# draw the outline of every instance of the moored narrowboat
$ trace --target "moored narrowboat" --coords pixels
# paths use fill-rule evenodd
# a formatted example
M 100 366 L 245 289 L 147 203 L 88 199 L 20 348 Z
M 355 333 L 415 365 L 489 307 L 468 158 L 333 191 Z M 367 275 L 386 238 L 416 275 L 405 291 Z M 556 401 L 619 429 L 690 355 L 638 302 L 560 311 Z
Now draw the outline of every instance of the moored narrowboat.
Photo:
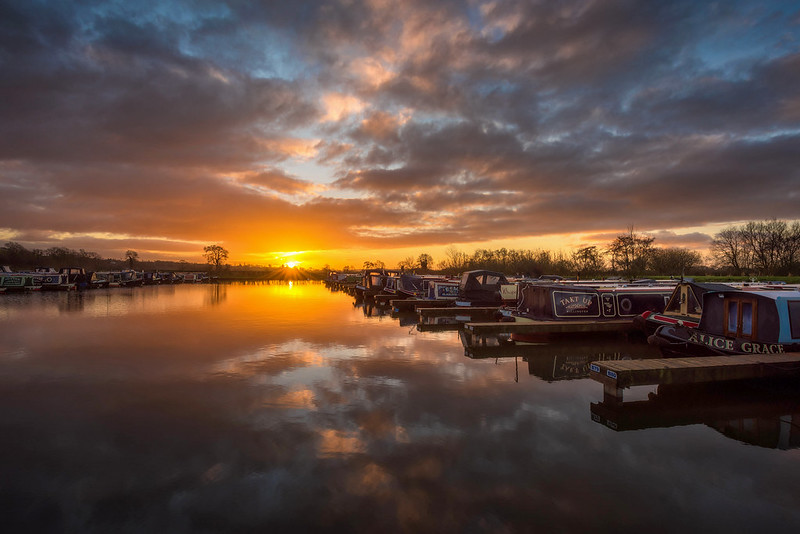
M 548 324 L 564 322 L 582 326 L 575 329 L 570 329 L 568 334 L 604 332 L 611 330 L 618 332 L 634 329 L 633 319 L 644 312 L 663 309 L 672 289 L 668 286 L 634 286 L 622 285 L 600 286 L 542 283 L 533 283 L 522 287 L 518 306 L 506 318 L 518 323 L 533 323 Z M 511 339 L 516 342 L 539 342 L 550 334 L 530 333 L 511 333 Z
M 455 303 L 458 306 L 475 306 L 479 307 L 490 306 L 501 306 L 503 303 L 503 298 L 501 292 L 501 286 L 509 284 L 508 280 L 504 274 L 498 272 L 485 270 L 475 270 L 464 272 L 459 283 L 457 299 Z
M 681 354 L 700 355 L 769 354 L 800 351 L 800 290 L 741 290 L 732 288 L 724 291 L 707 292 L 703 297 L 702 315 L 696 327 L 678 324 L 661 326 L 647 340 L 669 355 Z
M 690 281 L 682 281 L 677 284 L 663 310 L 659 311 L 653 311 L 647 310 L 634 318 L 634 325 L 648 335 L 653 334 L 657 328 L 663 325 L 672 325 L 683 324 L 689 327 L 698 327 L 702 313 L 703 297 L 707 292 L 733 290 L 732 286 L 726 284 L 712 283 L 697 283 Z
M 424 298 L 431 300 L 451 300 L 455 301 L 458 297 L 459 282 L 440 278 L 434 279 L 427 279 L 423 281 Z
M 366 269 L 363 274 L 361 282 L 356 285 L 356 297 L 360 299 L 367 298 L 371 298 L 383 292 L 388 276 L 387 272 L 383 269 Z
M 651 286 L 629 286 L 625 285 L 604 287 L 581 286 L 565 284 L 539 284 L 528 284 L 522 288 L 518 306 L 511 314 L 516 318 L 525 318 L 533 320 L 561 320 L 580 319 L 607 320 L 631 319 L 647 311 L 654 311 L 663 309 L 672 291 L 671 287 Z

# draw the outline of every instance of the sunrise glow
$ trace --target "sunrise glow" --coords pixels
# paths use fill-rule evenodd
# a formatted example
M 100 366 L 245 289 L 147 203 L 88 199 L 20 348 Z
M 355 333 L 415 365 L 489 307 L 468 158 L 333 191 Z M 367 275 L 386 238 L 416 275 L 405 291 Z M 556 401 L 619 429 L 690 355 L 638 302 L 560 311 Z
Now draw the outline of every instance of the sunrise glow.
M 676 11 L 667 3 L 566 2 L 351 2 L 230 4 L 165 2 L 160 10 L 140 10 L 135 3 L 13 3 L 7 16 L 16 23 L 6 48 L 25 52 L 3 56 L 4 79 L 15 80 L 2 95 L 5 113 L 0 124 L 0 236 L 34 251 L 62 247 L 122 259 L 132 249 L 140 259 L 203 262 L 203 247 L 214 242 L 226 248 L 230 264 L 342 268 L 380 260 L 390 268 L 406 257 L 429 253 L 437 264 L 451 246 L 469 254 L 478 249 L 517 248 L 568 252 L 582 246 L 603 245 L 630 226 L 656 237 L 656 244 L 706 251 L 716 232 L 743 219 L 797 219 L 800 119 L 797 103 L 797 11 L 790 3 L 730 1 L 723 10 L 699 1 Z M 56 21 L 59 39 L 43 39 Z

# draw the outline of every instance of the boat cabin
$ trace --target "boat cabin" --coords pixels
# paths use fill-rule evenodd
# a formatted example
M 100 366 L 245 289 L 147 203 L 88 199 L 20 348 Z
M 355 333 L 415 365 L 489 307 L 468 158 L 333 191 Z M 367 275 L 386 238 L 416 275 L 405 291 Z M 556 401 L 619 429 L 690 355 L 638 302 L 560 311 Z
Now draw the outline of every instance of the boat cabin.
M 458 297 L 459 282 L 442 279 L 425 279 L 423 285 L 425 298 L 432 300 L 456 300 Z
M 522 288 L 519 303 L 512 315 L 537 320 L 554 320 L 587 319 L 606 320 L 626 318 L 633 318 L 647 311 L 663 310 L 672 290 L 670 287 L 631 287 L 627 286 L 607 287 L 597 287 L 560 284 L 528 284 Z
M 424 285 L 425 278 L 423 276 L 407 273 L 403 273 L 398 276 L 396 287 L 396 294 L 401 298 L 423 298 L 425 294 Z
M 459 283 L 457 305 L 466 306 L 501 306 L 503 302 L 502 296 L 500 290 L 502 285 L 510 283 L 504 274 L 497 272 L 485 270 L 474 270 L 464 272 Z
M 634 324 L 641 330 L 651 335 L 659 326 L 666 324 L 685 324 L 691 327 L 698 326 L 702 313 L 703 296 L 709 292 L 731 290 L 735 288 L 725 284 L 711 283 L 697 283 L 689 281 L 681 281 L 674 289 L 663 311 L 646 311 L 634 318 Z
M 800 290 L 740 290 L 731 288 L 727 290 L 707 293 L 703 296 L 702 313 L 699 324 L 695 329 L 680 325 L 660 327 L 651 338 L 651 342 L 664 348 L 679 350 L 682 346 L 686 352 L 701 354 L 767 354 L 800 351 Z

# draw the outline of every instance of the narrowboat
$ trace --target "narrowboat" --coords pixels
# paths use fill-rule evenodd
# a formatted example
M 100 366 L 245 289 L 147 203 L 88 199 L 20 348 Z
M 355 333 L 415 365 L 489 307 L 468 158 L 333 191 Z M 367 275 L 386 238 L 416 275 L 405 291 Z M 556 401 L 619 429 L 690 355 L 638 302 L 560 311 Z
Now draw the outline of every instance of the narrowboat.
M 361 282 L 355 286 L 357 299 L 372 298 L 376 295 L 380 294 L 385 286 L 388 275 L 384 269 L 369 269 L 364 271 Z
M 397 289 L 399 278 L 399 274 L 389 273 L 387 271 L 387 275 L 385 278 L 383 287 L 381 293 L 387 295 L 393 296 L 397 297 Z
M 702 314 L 698 325 L 694 327 L 684 324 L 662 325 L 648 338 L 649 342 L 659 347 L 666 355 L 699 355 L 770 354 L 800 351 L 800 290 L 794 289 L 786 290 L 732 289 L 708 292 L 703 295 Z
M 455 301 L 458 297 L 459 282 L 440 278 L 434 279 L 427 279 L 423 281 L 424 298 L 431 300 L 451 300 Z
M 672 287 L 652 286 L 631 286 L 625 285 L 601 287 L 539 283 L 525 285 L 522 289 L 518 306 L 511 314 L 516 318 L 524 318 L 534 320 L 562 320 L 579 319 L 608 320 L 631 319 L 647 311 L 663 310 L 672 291 Z
M 456 306 L 475 306 L 479 307 L 490 306 L 501 306 L 503 302 L 501 291 L 501 286 L 509 284 L 508 280 L 504 274 L 497 272 L 485 270 L 475 270 L 464 272 L 459 283 L 458 292 L 458 296 L 455 302 Z
M 663 310 L 673 289 L 667 286 L 634 286 L 622 285 L 600 286 L 540 283 L 522 286 L 519 304 L 504 319 L 520 323 L 547 322 L 589 322 L 574 332 L 593 333 L 600 331 L 607 331 L 608 324 L 615 324 L 614 331 L 634 330 L 633 318 L 645 312 Z M 541 341 L 548 334 L 512 333 L 511 340 L 524 343 Z M 597 328 L 592 327 L 596 322 Z
M 696 283 L 692 281 L 680 281 L 675 287 L 662 311 L 653 311 L 647 310 L 633 319 L 635 326 L 647 335 L 653 334 L 658 327 L 665 325 L 683 324 L 689 327 L 698 327 L 702 312 L 703 295 L 712 291 L 722 291 L 735 289 L 731 286 L 726 284 L 712 283 Z
M 424 286 L 425 277 L 419 275 L 408 273 L 401 273 L 397 279 L 396 286 L 396 294 L 398 298 L 414 298 L 418 299 L 425 297 Z
M 9 268 L 5 267 L 0 272 L 0 291 L 7 292 L 22 291 L 33 287 L 32 275 L 28 273 L 13 272 Z

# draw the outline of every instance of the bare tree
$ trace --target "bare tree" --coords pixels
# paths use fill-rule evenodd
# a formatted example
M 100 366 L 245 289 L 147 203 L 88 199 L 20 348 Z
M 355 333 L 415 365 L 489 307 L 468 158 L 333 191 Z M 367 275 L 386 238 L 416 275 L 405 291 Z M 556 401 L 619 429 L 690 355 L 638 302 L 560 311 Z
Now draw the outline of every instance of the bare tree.
M 403 269 L 408 269 L 410 270 L 416 268 L 417 264 L 415 259 L 413 256 L 409 256 L 404 259 L 398 262 L 398 268 Z
M 634 233 L 634 226 L 630 226 L 626 234 L 620 234 L 609 246 L 607 252 L 611 257 L 612 269 L 616 269 L 631 278 L 636 276 L 645 272 L 651 254 L 654 237 Z
M 215 270 L 219 271 L 221 267 L 227 259 L 229 254 L 228 251 L 218 244 L 215 244 L 204 247 L 204 255 L 207 261 Z
M 714 257 L 719 266 L 731 268 L 737 275 L 742 273 L 749 268 L 751 263 L 749 251 L 746 246 L 740 229 L 736 227 L 729 227 L 716 234 L 711 244 L 711 250 Z
M 667 275 L 682 275 L 687 273 L 691 268 L 701 264 L 702 258 L 700 253 L 685 248 L 673 247 L 668 248 L 654 248 L 651 255 L 650 264 L 651 269 L 654 274 Z
M 128 262 L 130 268 L 133 269 L 135 263 L 138 258 L 138 254 L 136 251 L 132 250 L 127 250 L 125 254 L 126 261 Z
M 583 247 L 572 253 L 571 257 L 571 261 L 573 268 L 577 273 L 579 277 L 599 275 L 603 271 L 605 264 L 601 253 L 596 246 Z
M 428 269 L 430 265 L 434 264 L 432 256 L 426 253 L 423 253 L 418 257 L 417 262 L 419 266 L 423 271 Z

